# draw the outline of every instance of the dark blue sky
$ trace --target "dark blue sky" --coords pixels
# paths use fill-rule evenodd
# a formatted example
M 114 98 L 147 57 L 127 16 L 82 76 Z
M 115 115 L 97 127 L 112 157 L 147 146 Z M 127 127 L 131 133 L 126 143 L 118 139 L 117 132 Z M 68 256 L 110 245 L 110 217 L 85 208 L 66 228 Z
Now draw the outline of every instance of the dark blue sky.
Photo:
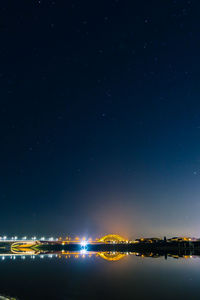
M 131 237 L 143 235 L 166 235 L 170 236 L 186 234 L 199 236 L 200 184 L 200 55 L 200 23 L 199 14 L 200 4 L 198 0 L 156 1 L 143 0 L 137 1 L 108 0 L 104 1 L 46 1 L 27 1 L 5 1 L 0 4 L 0 116 L 1 138 L 0 175 L 0 234 L 55 234 L 64 233 L 81 234 L 94 236 L 110 232 L 119 233 Z

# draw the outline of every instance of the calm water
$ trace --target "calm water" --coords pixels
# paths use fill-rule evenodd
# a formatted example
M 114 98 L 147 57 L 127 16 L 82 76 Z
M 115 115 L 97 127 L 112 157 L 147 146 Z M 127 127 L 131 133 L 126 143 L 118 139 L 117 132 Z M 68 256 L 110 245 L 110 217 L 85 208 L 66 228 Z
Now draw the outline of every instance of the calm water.
M 27 256 L 24 260 L 20 257 L 11 260 L 9 256 L 4 259 L 0 258 L 0 294 L 12 296 L 20 300 L 45 299 L 56 299 L 60 300 L 69 299 L 153 299 L 200 299 L 200 257 L 195 257 L 186 259 L 182 258 L 176 259 L 169 256 L 166 261 L 164 257 L 153 258 L 151 257 L 144 257 L 127 254 L 123 256 L 119 256 L 115 253 L 110 257 L 106 257 L 94 254 L 90 256 L 82 253 L 78 258 L 76 254 L 50 257 L 46 255 L 33 258 Z

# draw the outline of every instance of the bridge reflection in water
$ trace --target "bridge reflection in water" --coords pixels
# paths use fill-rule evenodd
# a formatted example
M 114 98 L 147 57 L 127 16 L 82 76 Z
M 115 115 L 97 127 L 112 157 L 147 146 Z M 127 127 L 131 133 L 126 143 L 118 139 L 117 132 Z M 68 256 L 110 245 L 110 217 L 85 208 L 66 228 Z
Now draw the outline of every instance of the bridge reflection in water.
M 94 257 L 98 257 L 110 262 L 116 262 L 121 260 L 125 258 L 126 256 L 131 255 L 137 256 L 142 258 L 149 257 L 154 258 L 165 257 L 163 258 L 172 257 L 177 259 L 182 258 L 187 259 L 197 257 L 191 254 L 193 253 L 188 253 L 188 255 L 181 255 L 177 253 L 160 253 L 162 254 L 150 252 L 149 253 L 129 252 L 107 251 L 97 251 L 99 252 L 92 251 L 88 251 L 85 249 L 78 251 L 64 251 L 66 250 L 49 252 L 43 251 L 39 251 L 25 247 L 21 247 L 17 248 L 15 244 L 9 251 L 0 251 L 0 260 L 5 260 L 6 258 L 15 259 L 18 257 L 24 258 L 29 257 L 34 260 L 36 257 L 43 258 L 57 258 L 62 259 L 60 258 L 66 259 L 75 258 L 75 259 L 79 258 Z
M 195 256 L 200 256 L 200 251 L 197 249 L 173 247 L 167 249 L 166 245 L 157 247 L 150 246 L 146 247 L 142 243 L 138 248 L 138 244 L 134 245 L 134 242 L 130 243 L 124 238 L 118 235 L 113 234 L 109 234 L 93 241 L 86 242 L 84 239 L 81 243 L 80 239 L 72 241 L 67 241 L 61 240 L 55 241 L 33 240 L 21 240 L 15 241 L 9 240 L 0 242 L 0 257 L 3 261 L 7 257 L 15 259 L 20 255 L 23 259 L 27 257 L 35 258 L 37 256 L 41 258 L 47 257 L 69 258 L 73 257 L 76 258 L 82 257 L 82 258 L 95 256 L 111 262 L 115 262 L 125 258 L 128 255 L 134 255 L 142 258 L 146 257 L 150 257 L 154 258 L 163 257 L 166 259 L 169 257 L 178 258 L 191 258 Z

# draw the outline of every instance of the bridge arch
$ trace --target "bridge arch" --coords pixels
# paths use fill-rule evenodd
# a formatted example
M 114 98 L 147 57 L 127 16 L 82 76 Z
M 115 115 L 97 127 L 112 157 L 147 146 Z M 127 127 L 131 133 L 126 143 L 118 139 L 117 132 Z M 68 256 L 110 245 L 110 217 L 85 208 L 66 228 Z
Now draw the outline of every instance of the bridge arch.
M 35 252 L 34 247 L 35 246 L 39 243 L 35 242 L 29 241 L 24 242 L 24 241 L 22 242 L 15 242 L 11 244 L 11 252 L 14 253 L 22 253 L 20 252 L 24 253 L 27 252 L 25 253 L 31 252 L 29 253 Z
M 109 234 L 107 235 L 106 235 L 102 237 L 98 240 L 98 242 L 107 243 L 119 243 L 124 242 L 127 240 L 119 235 L 115 234 Z

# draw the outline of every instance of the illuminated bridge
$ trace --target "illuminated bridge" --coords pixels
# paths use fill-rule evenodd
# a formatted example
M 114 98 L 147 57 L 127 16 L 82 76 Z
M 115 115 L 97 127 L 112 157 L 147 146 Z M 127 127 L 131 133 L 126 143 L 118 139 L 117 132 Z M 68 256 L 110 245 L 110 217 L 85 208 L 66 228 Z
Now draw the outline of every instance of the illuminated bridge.
M 90 239 L 87 240 L 86 238 L 81 239 L 77 237 L 73 241 L 69 238 L 63 239 L 61 237 L 56 239 L 50 238 L 48 239 L 42 238 L 38 240 L 35 237 L 30 240 L 26 239 L 14 239 L 16 240 L 10 239 L 0 239 L 0 248 L 6 245 L 6 247 L 12 249 L 15 253 L 19 251 L 23 251 L 23 249 L 32 249 L 36 248 L 40 245 L 53 245 L 51 246 L 58 245 L 81 245 L 82 247 L 86 247 L 87 245 L 98 244 L 113 244 L 128 243 L 128 240 L 127 240 L 121 236 L 116 234 L 109 234 L 93 241 Z
M 127 240 L 119 235 L 113 234 L 109 234 L 107 235 L 102 237 L 97 241 L 100 243 L 123 243 L 127 242 Z

